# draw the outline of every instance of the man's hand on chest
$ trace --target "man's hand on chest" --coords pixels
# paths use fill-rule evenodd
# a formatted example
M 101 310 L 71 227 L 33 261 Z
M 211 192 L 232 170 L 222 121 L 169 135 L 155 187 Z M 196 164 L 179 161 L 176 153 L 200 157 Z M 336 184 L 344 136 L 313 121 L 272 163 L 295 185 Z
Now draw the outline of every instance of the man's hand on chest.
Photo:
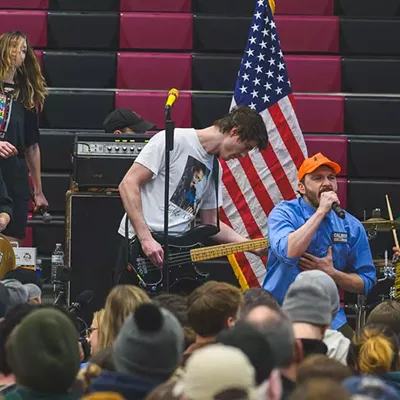
M 300 257 L 299 263 L 299 267 L 303 270 L 320 270 L 325 272 L 329 275 L 335 272 L 335 269 L 333 263 L 332 251 L 332 247 L 330 246 L 325 257 L 320 258 L 313 255 L 309 253 L 304 253 L 302 257 Z

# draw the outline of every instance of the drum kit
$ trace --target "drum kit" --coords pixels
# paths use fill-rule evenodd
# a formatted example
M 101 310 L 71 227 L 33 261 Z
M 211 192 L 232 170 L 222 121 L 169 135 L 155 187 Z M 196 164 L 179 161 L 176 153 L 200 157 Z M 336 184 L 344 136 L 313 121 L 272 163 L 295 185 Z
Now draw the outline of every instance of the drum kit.
M 400 259 L 396 256 L 390 259 L 388 255 L 389 251 L 385 251 L 384 258 L 378 259 L 374 259 L 374 264 L 377 270 L 377 276 L 379 277 L 376 282 L 377 285 L 385 281 L 391 285 L 387 294 L 383 293 L 379 293 L 380 300 L 368 305 L 367 297 L 361 294 L 357 295 L 357 304 L 346 307 L 353 309 L 356 314 L 356 331 L 359 331 L 366 323 L 367 310 L 371 309 L 384 300 L 400 300 Z M 397 236 L 397 230 L 400 230 L 400 221 L 393 218 L 388 197 L 386 197 L 390 219 L 385 219 L 381 217 L 381 210 L 377 209 L 373 210 L 371 219 L 365 219 L 361 222 L 367 233 L 368 240 L 372 240 L 376 238 L 380 232 L 392 232 L 395 246 L 399 247 Z

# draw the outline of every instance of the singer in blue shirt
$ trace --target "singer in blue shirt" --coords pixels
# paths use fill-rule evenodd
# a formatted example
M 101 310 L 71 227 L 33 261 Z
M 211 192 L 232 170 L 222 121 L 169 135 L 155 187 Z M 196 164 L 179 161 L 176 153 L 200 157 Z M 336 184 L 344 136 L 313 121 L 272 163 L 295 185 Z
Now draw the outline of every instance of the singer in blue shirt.
M 284 201 L 273 209 L 268 218 L 268 230 L 269 246 L 268 251 L 267 274 L 263 285 L 264 289 L 269 290 L 281 305 L 288 288 L 302 270 L 308 270 L 317 269 L 325 272 L 331 276 L 338 286 L 348 292 L 368 294 L 376 282 L 376 272 L 365 230 L 359 220 L 340 208 L 337 193 L 338 186 L 336 177 L 342 168 L 338 165 L 319 153 L 303 161 L 298 173 L 300 198 L 289 201 Z M 332 322 L 331 328 L 339 330 L 346 336 L 351 336 L 352 331 L 347 321 L 343 308 Z M 344 212 L 344 219 L 339 217 L 340 212 Z

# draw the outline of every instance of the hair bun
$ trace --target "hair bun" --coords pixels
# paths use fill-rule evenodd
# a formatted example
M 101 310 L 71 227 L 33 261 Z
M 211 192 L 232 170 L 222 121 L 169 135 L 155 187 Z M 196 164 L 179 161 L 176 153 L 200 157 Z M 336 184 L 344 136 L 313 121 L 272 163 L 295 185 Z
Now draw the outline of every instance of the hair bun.
M 163 316 L 161 310 L 155 305 L 151 303 L 144 303 L 138 307 L 134 315 L 134 319 L 139 329 L 140 330 L 148 332 L 154 332 L 160 330 L 162 326 L 163 322 Z

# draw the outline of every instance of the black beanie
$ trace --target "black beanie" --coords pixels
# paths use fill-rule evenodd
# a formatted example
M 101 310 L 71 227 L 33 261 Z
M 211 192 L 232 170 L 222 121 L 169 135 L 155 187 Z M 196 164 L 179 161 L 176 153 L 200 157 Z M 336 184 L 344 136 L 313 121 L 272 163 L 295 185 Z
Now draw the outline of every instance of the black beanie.
M 43 308 L 30 313 L 15 329 L 10 336 L 10 345 L 8 353 L 8 360 L 12 370 L 16 377 L 17 384 L 41 393 L 64 393 L 72 386 L 79 370 L 80 362 L 78 343 L 77 330 L 71 321 L 62 311 L 50 308 Z
M 235 347 L 242 351 L 246 355 L 256 371 L 256 382 L 258 386 L 267 379 L 269 378 L 271 372 L 275 366 L 275 362 L 271 346 L 264 335 L 261 332 L 251 325 L 245 322 L 238 322 L 232 329 L 228 329 L 223 331 L 217 335 L 216 342 L 229 346 Z

